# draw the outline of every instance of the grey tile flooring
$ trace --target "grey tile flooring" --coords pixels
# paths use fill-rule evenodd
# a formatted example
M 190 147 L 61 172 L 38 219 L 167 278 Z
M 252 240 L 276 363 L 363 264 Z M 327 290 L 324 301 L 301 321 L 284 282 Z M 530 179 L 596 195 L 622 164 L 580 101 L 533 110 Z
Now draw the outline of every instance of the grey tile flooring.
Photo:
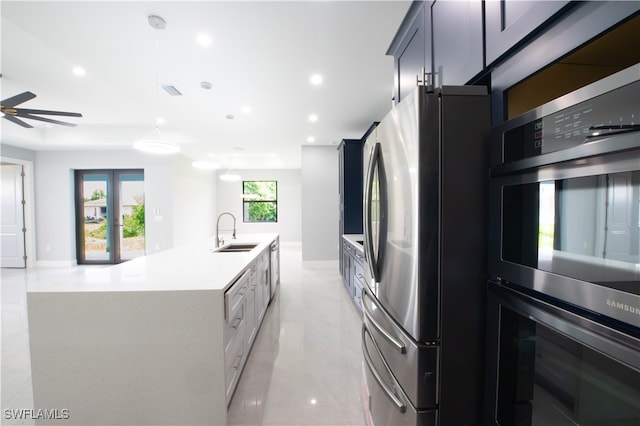
M 300 247 L 281 245 L 281 284 L 267 311 L 229 408 L 228 425 L 314 425 L 335 426 L 364 424 L 361 395 L 361 368 L 360 335 L 361 319 L 343 287 L 337 266 L 302 263 Z M 26 306 L 26 285 L 31 280 L 40 280 L 61 273 L 60 269 L 34 269 L 29 270 L 1 269 L 2 345 L 0 363 L 0 423 L 4 425 L 32 425 L 33 421 L 6 419 L 4 409 L 33 409 Z M 76 267 L 79 274 L 88 267 Z

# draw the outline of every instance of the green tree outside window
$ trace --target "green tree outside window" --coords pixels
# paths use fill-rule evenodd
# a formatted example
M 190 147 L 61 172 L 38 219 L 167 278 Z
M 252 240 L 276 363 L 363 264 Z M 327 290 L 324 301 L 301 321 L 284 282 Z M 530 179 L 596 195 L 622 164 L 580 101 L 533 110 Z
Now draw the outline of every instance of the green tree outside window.
M 277 222 L 277 181 L 243 181 L 243 222 Z

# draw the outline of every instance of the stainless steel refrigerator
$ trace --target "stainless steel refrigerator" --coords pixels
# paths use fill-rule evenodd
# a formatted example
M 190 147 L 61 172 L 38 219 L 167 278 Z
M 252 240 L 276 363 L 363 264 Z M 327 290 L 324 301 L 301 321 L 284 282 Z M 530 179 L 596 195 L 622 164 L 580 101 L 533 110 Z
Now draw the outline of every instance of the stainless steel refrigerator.
M 487 278 L 487 215 L 488 159 L 487 138 L 490 128 L 490 101 L 485 86 L 459 86 L 430 90 L 426 87 L 420 87 L 394 107 L 367 140 L 364 147 L 364 225 L 367 266 L 365 270 L 366 287 L 363 292 L 364 318 L 362 331 L 363 365 L 363 399 L 367 421 L 376 425 L 480 425 L 483 393 L 485 293 Z

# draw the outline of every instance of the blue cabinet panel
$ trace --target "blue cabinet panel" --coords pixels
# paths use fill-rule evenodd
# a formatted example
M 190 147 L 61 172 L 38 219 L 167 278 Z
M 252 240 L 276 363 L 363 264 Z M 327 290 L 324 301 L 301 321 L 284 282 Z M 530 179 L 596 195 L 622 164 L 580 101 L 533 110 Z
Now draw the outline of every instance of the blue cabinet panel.
M 473 77 L 482 72 L 484 67 L 483 44 L 483 25 L 482 0 L 458 1 L 447 1 L 437 0 L 432 7 L 433 56 L 436 86 L 449 85 L 462 85 L 468 83 Z
M 418 80 L 423 78 L 423 72 L 432 73 L 432 63 L 430 15 L 430 2 L 414 2 L 408 12 L 387 52 L 388 55 L 393 55 L 395 64 L 394 98 L 397 103 L 413 91 L 417 84 Z
M 486 48 L 486 63 L 490 64 L 507 52 L 562 9 L 572 2 L 565 0 L 543 1 L 535 0 L 531 1 L 513 0 L 503 0 L 499 1 L 485 1 L 485 26 Z

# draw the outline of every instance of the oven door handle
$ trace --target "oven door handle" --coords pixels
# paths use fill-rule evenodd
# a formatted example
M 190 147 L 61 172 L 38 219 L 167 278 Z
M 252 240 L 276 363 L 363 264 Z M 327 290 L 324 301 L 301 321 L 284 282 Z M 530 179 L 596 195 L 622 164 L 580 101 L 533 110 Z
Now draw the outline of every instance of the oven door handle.
M 397 397 L 393 391 L 384 381 L 374 366 L 368 351 L 366 340 L 366 335 L 368 333 L 374 345 L 374 349 L 382 361 L 385 368 L 394 382 L 394 386 L 396 389 L 400 389 L 400 385 L 396 382 L 388 365 L 384 359 L 380 351 L 364 323 L 362 326 L 362 347 L 365 363 L 378 384 L 386 395 L 392 402 L 397 409 L 402 413 L 406 413 L 406 406 L 401 399 Z
M 362 295 L 363 303 L 363 311 L 366 318 L 381 335 L 397 350 L 402 354 L 406 354 L 406 346 L 398 339 L 391 335 L 388 331 L 384 329 L 380 323 L 373 318 L 373 315 L 367 306 L 366 300 L 363 299 L 367 298 L 370 300 L 376 305 L 377 309 L 383 312 L 376 300 L 374 300 L 372 296 L 368 294 L 366 287 L 363 287 Z

